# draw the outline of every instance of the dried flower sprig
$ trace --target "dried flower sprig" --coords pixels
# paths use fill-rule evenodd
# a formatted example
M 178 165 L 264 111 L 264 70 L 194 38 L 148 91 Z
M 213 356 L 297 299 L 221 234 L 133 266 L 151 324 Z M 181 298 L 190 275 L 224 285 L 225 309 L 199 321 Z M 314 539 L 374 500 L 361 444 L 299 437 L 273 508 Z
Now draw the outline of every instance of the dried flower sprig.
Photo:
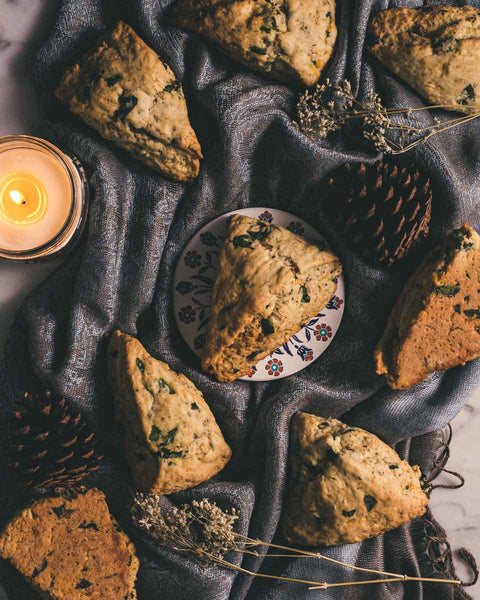
M 223 510 L 215 504 L 206 499 L 185 504 L 168 512 L 162 512 L 159 505 L 160 497 L 155 495 L 146 495 L 138 492 L 133 499 L 132 512 L 134 523 L 139 527 L 144 529 L 161 545 L 182 553 L 190 554 L 211 564 L 220 566 L 253 576 L 306 584 L 311 589 L 325 589 L 336 587 L 393 582 L 417 581 L 459 584 L 459 580 L 440 579 L 416 577 L 355 566 L 317 553 L 253 539 L 237 533 L 234 528 L 238 515 L 233 507 L 230 511 Z M 381 575 L 381 578 L 359 581 L 326 583 L 272 575 L 250 571 L 225 559 L 227 552 L 236 552 L 266 558 L 280 557 L 297 558 L 312 558 L 325 560 L 354 570 Z M 259 548 L 282 550 L 283 553 L 265 553 L 252 549 Z
M 440 108 L 457 111 L 461 110 L 458 104 L 446 105 L 434 105 L 418 108 L 389 109 L 384 106 L 378 93 L 370 90 L 366 100 L 360 100 L 354 96 L 350 83 L 347 79 L 336 85 L 327 79 L 324 84 L 317 84 L 312 91 L 307 90 L 300 95 L 297 105 L 298 120 L 296 124 L 303 133 L 313 137 L 325 137 L 331 132 L 350 127 L 355 123 L 359 123 L 363 137 L 373 143 L 377 151 L 387 154 L 399 154 L 405 152 L 426 141 L 431 137 L 457 126 L 480 117 L 480 112 L 465 114 L 446 121 L 441 121 L 436 117 L 433 124 L 425 127 L 419 127 L 394 121 L 392 117 L 400 115 L 410 117 L 412 113 Z

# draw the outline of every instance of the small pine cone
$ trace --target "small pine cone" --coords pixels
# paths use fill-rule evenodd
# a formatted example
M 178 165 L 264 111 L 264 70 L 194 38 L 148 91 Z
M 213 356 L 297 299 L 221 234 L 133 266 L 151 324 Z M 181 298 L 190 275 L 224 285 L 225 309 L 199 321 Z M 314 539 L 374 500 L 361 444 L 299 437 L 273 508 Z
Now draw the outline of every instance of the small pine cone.
M 404 167 L 392 161 L 384 162 L 380 161 L 372 165 L 346 163 L 330 174 L 327 181 L 325 208 L 328 217 L 352 247 L 360 253 L 367 261 L 389 266 L 406 255 L 415 244 L 428 235 L 431 214 L 432 192 L 429 177 L 414 168 Z
M 19 472 L 24 485 L 36 488 L 64 488 L 75 485 L 89 473 L 98 469 L 98 462 L 102 457 L 95 451 L 96 441 L 93 433 L 78 413 L 75 417 L 70 413 L 65 399 L 54 399 L 48 391 L 43 395 L 33 395 L 26 393 L 22 402 L 23 410 L 14 413 L 10 450 L 10 466 Z

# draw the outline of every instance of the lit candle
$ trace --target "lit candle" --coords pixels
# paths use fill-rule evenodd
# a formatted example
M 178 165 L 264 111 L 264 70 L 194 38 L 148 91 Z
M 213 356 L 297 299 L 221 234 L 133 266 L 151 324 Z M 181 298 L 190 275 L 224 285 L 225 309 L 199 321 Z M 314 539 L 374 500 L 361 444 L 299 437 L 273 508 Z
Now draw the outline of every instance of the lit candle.
M 18 260 L 46 259 L 64 249 L 79 237 L 86 215 L 88 191 L 85 175 L 79 163 L 48 142 L 27 136 L 7 136 L 0 139 L 0 257 Z
M 10 174 L 0 180 L 0 215 L 10 223 L 17 225 L 27 225 L 39 220 L 45 215 L 48 202 L 48 195 L 44 185 L 40 180 L 30 173 L 17 171 Z

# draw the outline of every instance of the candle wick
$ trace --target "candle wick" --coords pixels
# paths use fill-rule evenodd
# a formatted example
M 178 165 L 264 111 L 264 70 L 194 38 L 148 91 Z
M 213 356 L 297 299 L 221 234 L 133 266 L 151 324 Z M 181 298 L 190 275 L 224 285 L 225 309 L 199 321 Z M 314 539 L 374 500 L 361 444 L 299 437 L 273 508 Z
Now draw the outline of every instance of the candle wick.
M 27 203 L 23 194 L 15 190 L 13 190 L 8 193 L 13 201 L 14 202 L 19 205 L 23 205 Z

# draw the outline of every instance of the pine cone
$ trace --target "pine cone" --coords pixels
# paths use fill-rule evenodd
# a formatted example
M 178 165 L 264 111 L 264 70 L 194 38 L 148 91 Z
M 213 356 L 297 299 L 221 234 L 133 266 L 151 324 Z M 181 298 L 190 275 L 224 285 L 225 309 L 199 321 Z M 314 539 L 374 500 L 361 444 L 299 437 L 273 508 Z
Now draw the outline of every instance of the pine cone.
M 102 458 L 95 450 L 96 441 L 94 435 L 79 414 L 73 418 L 64 399 L 54 399 L 48 391 L 43 395 L 33 395 L 26 393 L 22 404 L 24 410 L 15 412 L 10 450 L 11 461 L 10 466 L 20 472 L 22 482 L 27 486 L 38 488 L 64 488 L 76 484 L 90 472 L 98 469 L 98 462 Z
M 358 250 L 367 261 L 389 266 L 406 255 L 415 244 L 428 235 L 431 212 L 432 193 L 429 177 L 421 173 L 418 169 L 404 167 L 392 161 L 386 162 L 380 161 L 372 165 L 346 163 L 331 173 L 328 179 L 326 203 L 325 207 L 327 216 L 354 249 Z

